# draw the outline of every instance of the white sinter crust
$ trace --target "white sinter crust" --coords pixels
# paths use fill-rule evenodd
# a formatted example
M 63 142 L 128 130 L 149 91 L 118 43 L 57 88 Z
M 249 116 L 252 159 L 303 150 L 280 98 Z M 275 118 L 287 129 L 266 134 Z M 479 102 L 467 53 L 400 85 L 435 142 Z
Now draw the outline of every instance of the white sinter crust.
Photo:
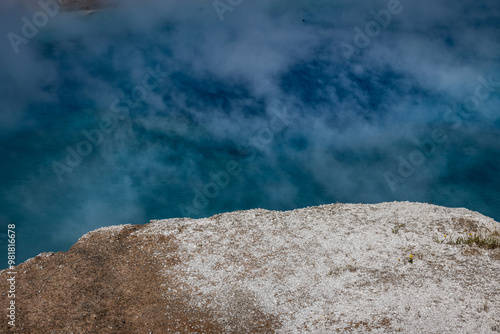
M 154 220 L 144 228 L 132 233 L 137 236 L 162 234 L 173 237 L 179 243 L 178 256 L 180 260 L 177 266 L 165 266 L 164 276 L 176 275 L 187 291 L 194 291 L 191 301 L 194 305 L 214 310 L 224 321 L 228 330 L 235 330 L 253 310 L 277 317 L 282 326 L 279 333 L 328 333 L 337 330 L 384 332 L 400 331 L 406 333 L 488 333 L 500 331 L 500 255 L 498 249 L 488 250 L 466 245 L 449 245 L 435 240 L 454 239 L 472 232 L 490 233 L 500 228 L 497 222 L 476 212 L 461 208 L 448 208 L 420 203 L 394 202 L 370 205 L 358 204 L 333 204 L 281 212 L 258 209 L 221 214 L 205 219 L 180 219 Z M 157 252 L 158 259 L 171 258 L 171 254 Z M 407 260 L 413 254 L 413 263 Z

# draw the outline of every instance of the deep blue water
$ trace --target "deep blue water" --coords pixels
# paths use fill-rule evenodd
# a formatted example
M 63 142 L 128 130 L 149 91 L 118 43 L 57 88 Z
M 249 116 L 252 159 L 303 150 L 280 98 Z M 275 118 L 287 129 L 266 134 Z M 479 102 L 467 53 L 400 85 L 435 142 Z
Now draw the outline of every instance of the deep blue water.
M 313 1 L 309 3 L 274 1 L 243 2 L 221 20 L 210 2 L 180 1 L 125 6 L 85 16 L 59 13 L 27 43 L 20 44 L 16 54 L 8 38 L 3 38 L 0 54 L 0 157 L 0 241 L 6 246 L 7 224 L 16 224 L 18 262 L 43 252 L 67 250 L 85 232 L 104 226 L 129 223 L 142 224 L 152 219 L 184 216 L 203 217 L 222 212 L 258 208 L 282 210 L 334 202 L 376 203 L 386 201 L 416 201 L 472 209 L 500 221 L 500 9 L 496 1 L 457 1 L 441 4 L 401 1 L 401 11 L 365 46 L 347 58 L 340 43 L 356 46 L 355 28 L 375 19 L 368 13 L 386 9 L 388 1 L 376 1 L 358 6 L 348 1 Z M 11 32 L 21 33 L 23 15 L 30 18 L 33 12 L 3 5 L 1 29 L 4 36 Z

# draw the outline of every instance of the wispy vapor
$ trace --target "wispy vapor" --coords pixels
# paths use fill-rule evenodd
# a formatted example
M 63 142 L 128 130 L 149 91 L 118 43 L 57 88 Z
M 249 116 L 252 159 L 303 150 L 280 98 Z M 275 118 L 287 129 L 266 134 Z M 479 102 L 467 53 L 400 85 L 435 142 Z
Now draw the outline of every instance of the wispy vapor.
M 13 46 L 8 34 L 23 36 L 23 27 L 42 7 L 35 3 L 31 8 L 3 2 L 0 14 L 1 51 L 0 56 L 0 149 L 5 162 L 0 166 L 2 223 L 18 222 L 18 235 L 24 242 L 19 257 L 26 258 L 42 251 L 66 249 L 84 232 L 101 226 L 185 215 L 200 217 L 231 210 L 259 207 L 281 209 L 332 202 L 374 202 L 396 200 L 429 201 L 442 205 L 465 206 L 500 219 L 499 165 L 500 45 L 500 9 L 495 1 L 373 1 L 365 4 L 346 1 L 222 1 L 233 8 L 221 17 L 211 1 L 130 1 L 86 15 L 59 10 L 53 17 L 46 11 L 47 21 L 28 42 Z M 489 87 L 479 88 L 481 78 L 489 82 Z M 440 131 L 440 141 L 434 138 L 436 130 Z

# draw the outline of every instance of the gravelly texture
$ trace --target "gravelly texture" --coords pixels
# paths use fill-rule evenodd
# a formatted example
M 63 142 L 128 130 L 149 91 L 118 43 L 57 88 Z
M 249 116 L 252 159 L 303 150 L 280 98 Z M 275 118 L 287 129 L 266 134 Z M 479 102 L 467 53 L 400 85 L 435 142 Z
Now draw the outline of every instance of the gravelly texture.
M 57 4 L 61 6 L 57 10 L 93 10 L 108 7 L 115 3 L 115 1 L 109 0 L 57 0 Z M 30 9 L 34 11 L 39 11 L 41 7 L 40 8 L 39 0 L 17 0 L 25 6 Z M 49 3 L 49 1 L 41 1 L 44 3 Z
M 440 244 L 434 239 L 456 238 L 466 230 L 486 229 L 490 231 L 500 227 L 498 223 L 477 213 L 463 209 L 452 209 L 417 203 L 383 203 L 376 205 L 344 204 L 328 205 L 285 212 L 274 212 L 263 210 L 229 213 L 202 220 L 171 221 L 167 220 L 154 221 L 138 234 L 163 234 L 180 240 L 181 266 L 174 269 L 181 272 L 185 284 L 198 293 L 192 302 L 217 310 L 230 328 L 237 328 L 248 307 L 256 308 L 267 314 L 277 316 L 282 326 L 280 332 L 323 332 L 356 328 L 375 332 L 398 331 L 412 331 L 429 333 L 486 332 L 500 331 L 500 263 L 498 250 L 489 251 L 463 246 Z M 396 233 L 392 233 L 398 224 L 406 225 Z M 414 263 L 408 263 L 407 256 L 414 255 Z M 165 275 L 171 275 L 171 269 L 165 269 Z
M 78 283 L 66 284 L 72 297 L 89 304 L 86 309 L 75 305 L 53 305 L 81 317 L 57 324 L 55 333 L 82 333 L 84 318 L 87 333 L 91 329 L 101 333 L 121 332 L 186 333 L 330 333 L 334 332 L 413 333 L 500 333 L 500 249 L 489 250 L 467 245 L 449 245 L 435 240 L 453 239 L 470 233 L 490 233 L 500 230 L 499 223 L 478 213 L 461 208 L 454 209 L 419 203 L 395 202 L 371 205 L 355 204 L 332 204 L 283 212 L 269 211 L 260 209 L 221 214 L 205 219 L 183 219 L 153 220 L 150 224 L 139 226 L 124 225 L 104 228 L 88 233 L 68 252 L 34 258 L 19 266 L 19 271 L 31 272 L 42 263 L 48 269 L 56 262 L 69 266 L 80 256 L 79 261 L 85 260 L 87 271 L 80 275 L 76 272 L 66 275 L 58 274 L 62 284 L 73 275 L 75 282 L 82 282 L 86 276 L 112 269 L 113 274 L 95 286 L 90 296 L 74 291 L 81 287 Z M 49 286 L 36 297 L 28 292 L 39 288 L 26 285 L 27 295 L 37 302 L 26 306 L 26 318 L 33 319 L 34 306 L 53 297 L 55 286 Z M 115 297 L 133 288 L 126 285 L 133 285 L 134 294 L 120 304 L 114 303 Z M 34 284 L 54 275 L 49 269 L 30 280 Z M 147 318 L 143 310 L 148 301 L 154 304 L 155 314 Z M 90 319 L 81 313 L 95 314 L 98 305 L 104 318 Z M 99 262 L 88 260 L 93 251 L 100 255 Z M 108 288 L 109 293 L 98 298 L 93 294 Z M 54 324 L 39 324 L 39 328 L 50 329 Z M 110 312 L 119 305 L 124 312 Z M 91 291 L 92 283 L 88 281 L 86 289 Z M 142 316 L 133 319 L 134 311 Z M 414 262 L 407 261 L 411 253 Z M 136 273 L 133 266 L 141 266 Z

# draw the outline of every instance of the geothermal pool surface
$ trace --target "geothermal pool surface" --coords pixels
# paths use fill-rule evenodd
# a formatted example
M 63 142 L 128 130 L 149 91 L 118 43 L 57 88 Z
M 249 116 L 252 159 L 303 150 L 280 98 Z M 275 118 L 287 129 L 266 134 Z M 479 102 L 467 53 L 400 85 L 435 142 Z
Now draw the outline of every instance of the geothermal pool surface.
M 257 208 L 283 210 L 328 203 L 371 203 L 409 200 L 471 209 L 500 221 L 500 46 L 499 42 L 500 8 L 496 1 L 450 2 L 373 1 L 368 4 L 354 4 L 349 1 L 314 1 L 310 3 L 275 1 L 245 1 L 224 11 L 218 2 L 183 1 L 130 3 L 84 15 L 46 11 L 36 5 L 27 10 L 6 4 L 1 8 L 0 111 L 0 216 L 2 245 L 7 243 L 7 224 L 16 223 L 18 262 L 44 251 L 67 250 L 84 233 L 102 226 L 147 223 L 150 219 L 188 216 L 196 218 L 229 211 Z

